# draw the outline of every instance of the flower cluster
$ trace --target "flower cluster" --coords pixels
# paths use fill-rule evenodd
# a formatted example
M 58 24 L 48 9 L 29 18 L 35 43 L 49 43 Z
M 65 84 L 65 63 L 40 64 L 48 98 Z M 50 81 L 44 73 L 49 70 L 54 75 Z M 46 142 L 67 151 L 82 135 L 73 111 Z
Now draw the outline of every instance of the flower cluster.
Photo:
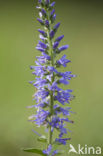
M 37 18 L 38 22 L 42 25 L 44 29 L 43 30 L 39 29 L 38 30 L 40 39 L 36 47 L 37 50 L 41 52 L 41 55 L 36 57 L 36 66 L 31 66 L 32 71 L 33 70 L 32 74 L 36 76 L 35 80 L 31 82 L 36 89 L 37 90 L 35 94 L 34 95 L 34 100 L 36 101 L 36 105 L 30 106 L 36 108 L 36 114 L 34 114 L 28 119 L 33 122 L 39 127 L 41 126 L 45 126 L 47 130 L 49 135 L 48 140 L 48 146 L 46 150 L 43 150 L 43 154 L 49 156 L 53 156 L 57 154 L 59 150 L 53 150 L 53 144 L 61 144 L 66 145 L 66 142 L 71 139 L 65 137 L 69 130 L 66 127 L 66 123 L 72 123 L 74 122 L 69 119 L 70 113 L 73 113 L 72 112 L 70 107 L 65 107 L 65 104 L 69 104 L 73 97 L 72 92 L 70 89 L 64 90 L 60 88 L 60 84 L 68 85 L 71 78 L 75 76 L 69 71 L 63 72 L 56 70 L 62 66 L 66 68 L 67 64 L 71 61 L 66 58 L 66 55 L 64 55 L 58 60 L 56 60 L 56 56 L 61 53 L 69 47 L 70 46 L 66 45 L 59 47 L 60 41 L 64 38 L 64 34 L 54 39 L 55 35 L 57 31 L 60 26 L 60 23 L 58 23 L 53 26 L 51 25 L 55 22 L 56 16 L 54 7 L 55 3 L 55 2 L 50 3 L 50 0 L 38 0 L 38 4 L 37 8 L 39 11 L 39 18 Z M 53 134 L 54 130 L 57 130 L 58 134 L 58 137 L 54 139 Z

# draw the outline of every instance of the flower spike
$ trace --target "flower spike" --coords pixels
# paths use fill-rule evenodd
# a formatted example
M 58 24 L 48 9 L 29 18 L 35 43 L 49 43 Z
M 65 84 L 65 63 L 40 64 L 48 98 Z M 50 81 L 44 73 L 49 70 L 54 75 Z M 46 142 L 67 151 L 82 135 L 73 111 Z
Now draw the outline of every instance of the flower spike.
M 58 36 L 60 37 L 55 38 L 55 35 L 57 31 L 60 26 L 60 22 L 54 25 L 52 25 L 54 22 L 56 18 L 55 10 L 54 8 L 55 2 L 50 3 L 50 0 L 38 0 L 38 7 L 40 18 L 36 18 L 44 29 L 38 29 L 40 41 L 39 39 L 36 49 L 41 52 L 40 56 L 36 56 L 35 67 L 34 65 L 30 67 L 33 71 L 32 72 L 33 75 L 35 75 L 35 80 L 29 82 L 35 87 L 36 91 L 34 95 L 33 94 L 33 99 L 36 103 L 32 106 L 28 106 L 28 108 L 35 108 L 36 110 L 35 114 L 29 117 L 29 120 L 37 125 L 37 127 L 44 127 L 46 128 L 46 132 L 48 132 L 48 138 L 47 138 L 43 135 L 40 133 L 33 130 L 33 132 L 37 134 L 40 138 L 37 140 L 42 142 L 47 143 L 47 148 L 41 151 L 38 152 L 42 154 L 40 155 L 54 156 L 60 153 L 59 147 L 58 149 L 54 149 L 55 144 L 59 146 L 60 145 L 66 145 L 67 141 L 71 140 L 69 139 L 71 138 L 66 137 L 69 131 L 67 127 L 67 125 L 73 123 L 73 122 L 74 121 L 70 120 L 70 116 L 71 112 L 72 114 L 71 107 L 67 107 L 64 105 L 70 105 L 71 100 L 75 97 L 72 94 L 72 90 L 70 89 L 65 89 L 65 90 L 58 85 L 61 84 L 68 85 L 70 82 L 71 78 L 75 77 L 70 71 L 62 72 L 57 68 L 66 67 L 67 67 L 67 64 L 71 61 L 66 58 L 66 55 L 64 55 L 60 58 L 58 59 L 56 58 L 58 54 L 65 50 L 70 46 L 66 45 L 59 47 L 60 42 L 64 37 L 64 35 Z M 56 132 L 54 131 L 57 130 L 57 137 L 56 137 L 52 135 Z

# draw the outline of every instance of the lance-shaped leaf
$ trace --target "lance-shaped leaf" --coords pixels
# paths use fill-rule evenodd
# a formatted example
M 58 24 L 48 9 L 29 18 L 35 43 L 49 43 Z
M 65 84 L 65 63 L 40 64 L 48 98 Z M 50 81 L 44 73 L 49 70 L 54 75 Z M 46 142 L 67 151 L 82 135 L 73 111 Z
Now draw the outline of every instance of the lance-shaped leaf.
M 43 154 L 42 150 L 38 149 L 30 148 L 26 148 L 28 149 L 23 149 L 24 152 L 28 152 L 38 154 L 42 156 L 46 156 L 47 155 Z

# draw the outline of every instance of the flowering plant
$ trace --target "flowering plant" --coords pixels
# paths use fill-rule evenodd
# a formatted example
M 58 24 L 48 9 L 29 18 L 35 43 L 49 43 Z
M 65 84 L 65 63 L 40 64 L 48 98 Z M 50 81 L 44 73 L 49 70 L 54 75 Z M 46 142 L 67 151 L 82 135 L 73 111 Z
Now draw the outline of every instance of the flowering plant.
M 73 121 L 72 121 L 68 118 L 72 112 L 70 107 L 65 107 L 65 104 L 70 102 L 73 97 L 72 92 L 70 89 L 64 90 L 58 86 L 61 84 L 68 85 L 71 78 L 75 76 L 69 71 L 63 72 L 58 71 L 58 70 L 61 66 L 66 67 L 67 63 L 71 62 L 66 57 L 66 55 L 63 55 L 60 59 L 56 60 L 56 56 L 58 55 L 68 48 L 68 45 L 66 45 L 59 47 L 60 42 L 64 37 L 64 35 L 60 36 L 55 39 L 54 38 L 57 31 L 60 25 L 60 23 L 55 24 L 57 25 L 52 26 L 52 25 L 55 21 L 56 17 L 55 10 L 54 8 L 55 2 L 50 3 L 50 0 L 38 0 L 38 4 L 37 9 L 39 10 L 39 14 L 40 18 L 36 18 L 39 22 L 44 28 L 44 30 L 38 29 L 38 30 L 40 34 L 40 40 L 37 45 L 36 49 L 40 51 L 41 52 L 41 56 L 37 56 L 36 66 L 31 66 L 32 71 L 33 70 L 32 74 L 36 75 L 36 76 L 35 80 L 30 82 L 35 87 L 37 91 L 34 95 L 34 100 L 36 100 L 36 105 L 30 106 L 28 107 L 30 108 L 35 107 L 36 109 L 36 114 L 34 114 L 30 117 L 29 118 L 30 121 L 35 122 L 35 124 L 39 127 L 43 126 L 46 128 L 46 132 L 48 132 L 48 138 L 39 134 L 35 131 L 34 132 L 39 136 L 38 141 L 40 141 L 46 143 L 47 147 L 45 150 L 33 149 L 25 149 L 25 151 L 43 155 L 52 156 L 61 154 L 60 150 L 57 150 L 57 146 L 64 145 L 66 145 L 67 141 L 71 138 L 67 138 L 66 135 L 70 129 L 66 128 L 66 123 L 73 123 Z M 52 135 L 57 131 L 57 136 Z

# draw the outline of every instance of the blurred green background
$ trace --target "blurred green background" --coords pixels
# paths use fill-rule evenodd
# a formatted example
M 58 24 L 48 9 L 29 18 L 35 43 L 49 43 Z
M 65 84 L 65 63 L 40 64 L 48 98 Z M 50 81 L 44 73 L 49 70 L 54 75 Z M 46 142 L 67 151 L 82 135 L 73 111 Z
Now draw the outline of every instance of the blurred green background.
M 35 56 L 39 54 L 35 49 L 37 42 L 38 38 L 38 34 L 37 29 L 40 27 L 36 20 L 38 13 L 35 7 L 37 2 L 29 0 L 22 1 L 15 0 L 13 1 L 1 1 L 0 4 L 0 156 L 30 156 L 34 155 L 22 152 L 21 148 L 32 147 L 38 147 L 43 148 L 42 144 L 38 144 L 36 141 L 37 136 L 32 132 L 34 125 L 28 122 L 28 117 L 32 112 L 25 107 L 32 104 L 32 96 L 34 92 L 34 88 L 29 85 L 28 81 L 33 79 L 29 66 L 34 64 Z M 70 70 L 78 76 L 72 80 L 69 87 L 73 89 L 76 96 L 75 100 L 71 102 L 72 109 L 77 114 L 73 114 L 71 118 L 75 121 L 76 124 L 70 125 L 72 140 L 69 142 L 76 147 L 78 144 L 92 146 L 96 147 L 97 146 L 103 147 L 103 78 L 103 0 L 56 0 L 56 5 L 57 21 L 60 21 L 62 23 L 57 35 L 66 35 L 62 43 L 65 44 L 69 44 L 70 46 L 69 50 L 64 52 L 72 62 L 67 68 L 66 70 Z M 67 151 L 70 149 L 66 146 Z

